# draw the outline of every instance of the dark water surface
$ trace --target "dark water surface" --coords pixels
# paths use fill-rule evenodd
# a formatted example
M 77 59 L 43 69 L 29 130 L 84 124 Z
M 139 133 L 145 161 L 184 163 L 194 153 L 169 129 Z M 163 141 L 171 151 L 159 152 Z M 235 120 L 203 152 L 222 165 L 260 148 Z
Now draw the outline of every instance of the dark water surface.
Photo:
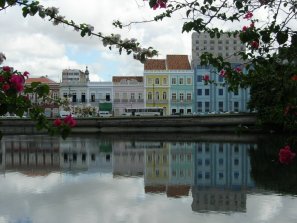
M 297 165 L 283 166 L 277 162 L 278 149 L 286 143 L 286 137 L 264 136 L 206 135 L 149 134 L 137 135 L 75 135 L 63 140 L 57 137 L 39 136 L 4 136 L 1 141 L 0 160 L 0 223 L 79 223 L 108 222 L 147 223 L 168 222 L 245 223 L 278 223 L 297 222 Z

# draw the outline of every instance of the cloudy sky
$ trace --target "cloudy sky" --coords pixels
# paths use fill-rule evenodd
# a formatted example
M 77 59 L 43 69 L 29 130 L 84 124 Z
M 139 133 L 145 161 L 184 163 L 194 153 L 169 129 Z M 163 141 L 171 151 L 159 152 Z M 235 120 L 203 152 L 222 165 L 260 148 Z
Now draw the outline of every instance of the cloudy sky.
M 111 51 L 103 46 L 101 41 L 94 37 L 87 37 L 83 38 L 71 28 L 63 25 L 53 26 L 51 22 L 38 16 L 23 18 L 21 7 L 15 6 L 0 12 L 0 25 L 1 29 L 0 42 L 0 51 L 6 55 L 7 59 L 3 64 L 12 66 L 16 69 L 22 71 L 26 70 L 30 72 L 32 77 L 47 76 L 56 81 L 60 81 L 62 70 L 68 68 L 85 70 L 87 65 L 91 74 L 90 77 L 92 81 L 111 81 L 112 76 L 119 75 L 142 75 L 143 71 L 143 65 L 130 56 L 124 55 L 119 55 L 116 49 Z M 155 11 L 149 8 L 148 2 L 144 2 L 141 0 L 86 0 L 82 1 L 64 0 L 40 0 L 40 3 L 45 6 L 54 6 L 59 8 L 59 13 L 68 19 L 72 19 L 77 23 L 86 23 L 95 26 L 95 32 L 103 32 L 104 34 L 119 33 L 125 38 L 136 37 L 143 47 L 147 47 L 151 46 L 158 50 L 160 55 L 159 58 L 163 58 L 168 54 L 191 54 L 191 34 L 187 33 L 181 34 L 181 25 L 183 21 L 183 15 L 179 12 L 174 19 L 168 19 L 158 23 L 150 23 L 134 25 L 124 30 L 120 30 L 112 26 L 112 22 L 117 19 L 124 23 L 128 23 L 132 21 L 142 21 L 151 19 L 158 13 L 163 12 L 160 9 Z

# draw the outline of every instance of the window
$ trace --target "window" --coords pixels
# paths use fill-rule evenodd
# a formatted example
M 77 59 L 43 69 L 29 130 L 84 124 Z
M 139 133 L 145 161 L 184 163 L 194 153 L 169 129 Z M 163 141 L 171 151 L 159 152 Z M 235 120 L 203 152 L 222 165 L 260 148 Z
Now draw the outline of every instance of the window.
M 152 100 L 152 92 L 148 92 L 148 100 Z
M 156 92 L 156 99 L 159 100 L 160 99 L 159 92 Z
M 63 97 L 66 98 L 67 98 L 67 93 L 63 93 Z
M 223 158 L 220 158 L 218 161 L 220 166 L 224 165 L 224 161 Z
M 53 98 L 56 99 L 58 99 L 58 93 L 56 92 L 53 93 Z
M 184 78 L 180 78 L 179 81 L 180 86 L 181 85 L 184 84 Z
M 150 86 L 151 85 L 153 84 L 153 79 L 152 78 L 148 78 L 148 82 Z
M 234 159 L 234 165 L 237 166 L 239 165 L 239 160 L 238 159 Z
M 234 95 L 234 96 L 238 96 L 239 95 L 237 90 L 236 92 L 235 90 Z
M 130 98 L 134 100 L 135 98 L 135 93 L 131 93 L 130 97 L 132 97 Z
M 234 172 L 234 178 L 237 179 L 239 178 L 239 172 Z
M 219 179 L 223 179 L 224 177 L 224 175 L 221 171 L 219 174 Z
M 218 92 L 221 97 L 223 94 L 223 89 L 219 89 L 219 90 Z
M 222 112 L 223 112 L 223 105 L 224 105 L 222 101 L 219 101 L 218 106 L 219 104 L 219 111 Z
M 138 95 L 138 99 L 142 99 L 142 93 L 139 93 Z
M 192 100 L 191 93 L 187 93 L 187 101 L 191 101 Z
M 237 112 L 239 111 L 239 103 L 240 102 L 236 101 L 234 103 L 234 111 Z
M 233 44 L 237 44 L 237 40 L 233 40 Z
M 209 89 L 205 89 L 205 95 L 208 96 L 209 94 Z
M 205 166 L 209 166 L 210 164 L 210 160 L 209 159 L 205 159 Z
M 110 94 L 108 93 L 107 92 L 105 97 L 106 101 L 110 101 Z
M 156 78 L 155 80 L 155 84 L 158 85 L 159 85 L 159 81 L 160 83 L 159 78 Z
M 172 93 L 172 100 L 176 100 L 176 93 Z
M 162 97 L 163 100 L 166 100 L 167 98 L 167 93 L 165 92 L 163 92 Z
M 224 81 L 224 77 L 220 76 L 219 75 L 218 80 L 219 82 L 223 82 Z
M 192 79 L 193 78 L 189 77 L 187 79 L 187 85 L 191 85 L 192 83 Z
M 202 82 L 203 80 L 203 79 L 202 75 L 197 75 L 197 82 Z
M 210 102 L 206 101 L 205 104 L 205 112 L 209 112 L 210 110 Z
M 181 101 L 184 100 L 184 94 L 182 93 L 180 93 L 180 99 Z
M 202 95 L 202 89 L 197 89 L 197 95 Z
M 167 85 L 167 78 L 163 78 L 163 85 Z
M 197 102 L 197 110 L 198 112 L 202 112 L 202 102 Z
M 171 80 L 172 85 L 176 85 L 176 78 L 172 78 L 172 82 Z
M 223 153 L 224 149 L 223 144 L 219 144 L 219 152 L 222 153 Z
M 202 166 L 202 159 L 198 159 L 198 166 Z
M 91 102 L 95 102 L 95 94 L 93 92 L 91 95 Z M 118 93 L 115 95 L 118 96 Z M 117 98 L 118 100 L 118 97 Z

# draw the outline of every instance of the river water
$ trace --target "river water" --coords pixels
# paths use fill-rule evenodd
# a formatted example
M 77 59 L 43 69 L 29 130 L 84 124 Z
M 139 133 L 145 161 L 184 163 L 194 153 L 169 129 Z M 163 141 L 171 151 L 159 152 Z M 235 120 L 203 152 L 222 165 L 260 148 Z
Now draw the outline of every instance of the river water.
M 4 136 L 1 141 L 0 164 L 0 223 L 82 223 L 112 222 L 143 223 L 171 222 L 238 223 L 278 223 L 297 222 L 297 169 L 295 163 L 286 166 L 280 165 L 277 159 L 278 150 L 286 143 L 287 137 L 263 136 L 207 135 L 153 134 L 121 135 L 74 135 L 64 140 L 58 137 L 36 135 L 30 136 Z

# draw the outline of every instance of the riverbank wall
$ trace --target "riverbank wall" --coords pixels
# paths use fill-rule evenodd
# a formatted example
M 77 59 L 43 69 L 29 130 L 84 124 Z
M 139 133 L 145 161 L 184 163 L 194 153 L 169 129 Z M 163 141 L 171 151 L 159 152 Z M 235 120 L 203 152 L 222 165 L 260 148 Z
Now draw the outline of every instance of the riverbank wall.
M 217 115 L 201 116 L 165 117 L 122 117 L 77 119 L 77 126 L 73 128 L 72 132 L 84 134 L 93 133 L 207 133 L 214 132 L 218 133 L 229 132 L 248 131 L 255 128 L 256 124 L 256 116 L 253 114 L 236 114 L 232 115 Z M 0 131 L 4 134 L 35 134 L 46 133 L 35 128 L 35 122 L 29 119 L 0 119 Z

